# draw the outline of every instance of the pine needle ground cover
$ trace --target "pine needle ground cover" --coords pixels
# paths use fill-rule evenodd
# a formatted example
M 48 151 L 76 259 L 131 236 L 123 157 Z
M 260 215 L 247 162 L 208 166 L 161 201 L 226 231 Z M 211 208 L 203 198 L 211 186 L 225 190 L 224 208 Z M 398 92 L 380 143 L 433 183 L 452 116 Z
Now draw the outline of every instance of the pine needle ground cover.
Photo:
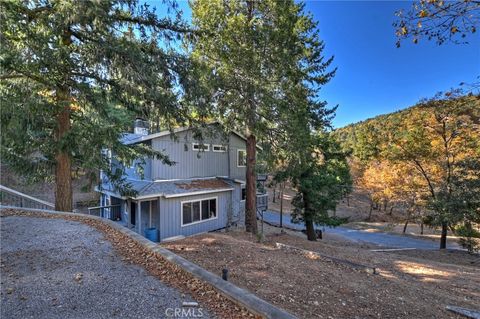
M 240 231 L 204 234 L 165 244 L 167 248 L 212 272 L 220 274 L 223 268 L 229 269 L 229 280 L 239 286 L 247 289 L 267 301 L 301 318 L 456 318 L 453 314 L 445 310 L 446 305 L 455 305 L 473 309 L 477 307 L 480 294 L 480 259 L 478 255 L 473 256 L 461 251 L 433 251 L 371 252 L 374 246 L 341 241 L 337 238 L 330 238 L 328 233 L 321 242 L 311 242 L 291 232 L 280 234 L 278 229 L 266 226 L 266 240 L 262 243 L 258 243 L 257 238 Z M 276 242 L 316 252 L 355 263 L 375 267 L 379 274 L 372 274 L 325 258 L 320 258 L 277 248 Z

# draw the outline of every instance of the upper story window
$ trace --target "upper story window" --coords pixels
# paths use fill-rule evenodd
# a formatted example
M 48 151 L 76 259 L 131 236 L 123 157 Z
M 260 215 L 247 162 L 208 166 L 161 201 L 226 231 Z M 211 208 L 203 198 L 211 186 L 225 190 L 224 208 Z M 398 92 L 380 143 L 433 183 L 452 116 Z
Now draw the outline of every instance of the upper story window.
M 237 150 L 237 166 L 240 167 L 245 167 L 246 165 L 246 150 L 239 150 L 241 149 Z
M 209 151 L 210 149 L 209 144 L 192 143 L 192 149 L 196 151 Z
M 226 152 L 227 150 L 227 146 L 225 145 L 214 145 L 216 144 L 212 145 L 212 148 L 213 152 Z
M 193 201 L 182 202 L 182 226 L 197 223 L 208 220 L 217 218 L 217 197 L 213 198 Z
M 244 185 L 241 185 L 241 199 L 239 200 L 244 201 L 246 200 L 246 185 L 242 184 Z

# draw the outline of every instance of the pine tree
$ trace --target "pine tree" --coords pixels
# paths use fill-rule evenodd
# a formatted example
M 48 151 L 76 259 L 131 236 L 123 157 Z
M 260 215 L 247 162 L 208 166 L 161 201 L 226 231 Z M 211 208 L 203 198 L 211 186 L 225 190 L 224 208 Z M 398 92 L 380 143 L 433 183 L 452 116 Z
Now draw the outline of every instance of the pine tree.
M 147 115 L 148 110 L 154 107 L 172 124 L 181 118 L 182 112 L 176 102 L 176 92 L 173 88 L 185 72 L 186 58 L 169 48 L 169 44 L 187 31 L 179 16 L 159 18 L 153 9 L 134 0 L 93 1 L 41 0 L 35 1 L 2 1 L 1 20 L 1 89 L 2 159 L 18 171 L 39 178 L 56 178 L 55 206 L 57 210 L 72 211 L 72 171 L 101 169 L 120 184 L 122 172 L 111 172 L 109 155 L 101 151 L 106 148 L 111 149 L 117 160 L 128 165 L 134 158 L 141 156 L 156 156 L 166 160 L 165 156 L 141 145 L 126 147 L 119 142 L 122 132 L 128 129 L 136 115 Z M 169 5 L 170 9 L 175 9 L 175 5 Z
M 249 232 L 257 233 L 256 212 L 256 182 L 255 173 L 257 141 L 275 143 L 282 131 L 281 119 L 298 106 L 287 102 L 287 95 L 291 95 L 296 85 L 308 91 L 312 97 L 318 92 L 319 86 L 327 82 L 333 74 L 325 71 L 332 60 L 324 60 L 322 53 L 323 44 L 318 38 L 312 17 L 304 12 L 304 5 L 289 1 L 245 1 L 241 0 L 227 1 L 196 0 L 192 3 L 193 23 L 198 30 L 197 36 L 191 39 L 192 55 L 200 71 L 199 84 L 204 94 L 203 101 L 212 106 L 211 111 L 229 128 L 244 132 L 247 139 L 246 212 L 246 227 Z M 310 87 L 302 85 L 309 82 Z

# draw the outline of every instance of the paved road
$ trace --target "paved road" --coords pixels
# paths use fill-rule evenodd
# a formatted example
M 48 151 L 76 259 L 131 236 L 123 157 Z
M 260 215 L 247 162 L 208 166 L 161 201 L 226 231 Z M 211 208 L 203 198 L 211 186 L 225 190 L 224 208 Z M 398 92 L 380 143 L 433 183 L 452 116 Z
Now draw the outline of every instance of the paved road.
M 331 228 L 318 226 L 317 228 L 323 230 L 327 233 L 336 234 L 353 241 L 370 243 L 391 248 L 413 248 L 430 250 L 434 249 L 438 249 L 439 243 L 437 242 L 425 239 L 419 239 L 406 236 L 397 235 L 378 232 L 370 232 L 342 227 Z M 280 216 L 279 213 L 271 211 L 266 211 L 264 214 L 264 220 L 269 223 L 279 225 L 279 220 Z M 283 219 L 283 224 L 285 227 L 297 230 L 301 230 L 305 229 L 304 224 L 296 224 L 291 222 L 289 214 L 284 214 Z M 456 243 L 448 243 L 446 248 L 453 249 L 461 249 Z
M 165 318 L 167 308 L 182 308 L 182 301 L 193 301 L 190 297 L 184 295 L 151 276 L 142 268 L 135 265 L 125 263 L 98 231 L 84 224 L 60 219 L 48 219 L 14 216 L 1 218 L 1 311 L 0 315 L 1 319 L 18 318 L 72 319 L 86 318 Z M 209 317 L 205 310 L 203 318 Z

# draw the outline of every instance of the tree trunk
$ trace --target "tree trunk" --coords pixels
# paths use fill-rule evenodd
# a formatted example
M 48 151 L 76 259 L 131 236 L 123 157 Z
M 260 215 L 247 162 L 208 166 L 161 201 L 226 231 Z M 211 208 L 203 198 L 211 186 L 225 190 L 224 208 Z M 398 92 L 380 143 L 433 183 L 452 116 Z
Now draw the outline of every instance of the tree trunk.
M 258 227 L 256 217 L 256 176 L 255 172 L 256 158 L 256 137 L 253 133 L 253 129 L 255 126 L 255 116 L 256 108 L 254 88 L 250 86 L 247 90 L 248 99 L 246 107 L 248 108 L 247 113 L 246 142 L 247 163 L 246 164 L 246 188 L 245 219 L 246 231 L 254 234 L 258 234 Z M 254 1 L 247 1 L 247 8 L 248 12 L 247 17 L 247 23 L 248 25 L 253 18 L 254 8 Z M 252 47 L 256 44 L 252 43 Z
M 67 90 L 63 89 L 59 89 L 58 92 L 59 103 L 65 104 L 57 115 L 57 127 L 55 133 L 55 137 L 58 149 L 55 158 L 56 162 L 55 169 L 56 186 L 55 195 L 55 209 L 61 211 L 71 212 L 73 208 L 72 205 L 73 199 L 71 171 L 71 160 L 70 156 L 63 145 L 62 139 L 69 131 L 71 127 L 70 120 L 70 104 Z
M 347 207 L 350 207 L 350 202 L 349 201 L 350 197 L 348 194 L 346 198 L 347 202 Z
M 373 203 L 371 203 L 369 213 L 367 220 L 370 221 L 371 219 L 373 207 Z
M 256 176 L 255 172 L 256 158 L 256 137 L 248 131 L 246 145 L 247 150 L 246 177 L 246 188 L 245 219 L 246 231 L 257 235 L 258 230 L 256 218 Z
M 409 222 L 409 220 L 408 218 L 405 222 L 404 227 L 402 233 L 405 234 L 406 232 L 407 227 Z
M 273 189 L 273 193 L 272 202 L 275 203 L 276 201 L 276 197 L 275 199 L 276 193 L 276 185 L 275 183 Z
M 423 235 L 424 233 L 424 225 L 423 220 L 420 225 L 420 230 L 421 230 L 420 234 Z
M 55 178 L 56 182 L 55 197 L 55 210 L 71 212 L 73 209 L 72 177 L 71 172 L 71 158 L 67 148 L 68 143 L 64 141 L 65 135 L 67 135 L 71 128 L 70 118 L 71 108 L 71 98 L 69 88 L 62 84 L 57 87 L 56 94 L 56 101 L 58 109 L 58 113 L 56 115 L 57 126 L 54 132 L 54 137 L 56 142 L 55 167 Z M 72 43 L 70 30 L 67 26 L 64 30 L 62 37 L 62 45 L 68 47 Z M 65 71 L 63 83 L 67 83 L 69 78 L 69 73 Z
M 281 196 L 280 201 L 280 228 L 283 228 L 283 198 L 284 186 L 281 182 L 280 187 L 280 192 Z
M 446 245 L 447 237 L 448 226 L 446 222 L 442 223 L 441 237 L 440 242 L 440 249 L 446 249 Z
M 392 216 L 394 207 L 393 204 L 390 208 L 389 215 Z
M 315 241 L 317 240 L 317 236 L 314 228 L 314 224 L 313 221 L 309 220 L 306 220 L 305 223 L 306 227 L 307 239 L 310 241 Z

